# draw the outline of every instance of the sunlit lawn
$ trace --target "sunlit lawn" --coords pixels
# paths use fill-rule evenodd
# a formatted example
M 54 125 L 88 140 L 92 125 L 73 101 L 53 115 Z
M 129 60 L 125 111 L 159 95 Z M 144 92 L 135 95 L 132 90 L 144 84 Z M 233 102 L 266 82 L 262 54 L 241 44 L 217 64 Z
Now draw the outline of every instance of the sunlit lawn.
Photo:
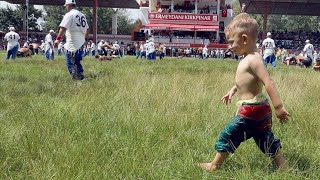
M 58 57 L 52 62 L 39 55 L 14 61 L 4 61 L 5 55 L 2 51 L 0 65 L 0 179 L 320 179 L 320 105 L 320 74 L 309 69 L 303 69 L 281 65 L 276 70 L 268 69 L 280 93 L 286 108 L 292 115 L 291 121 L 283 126 L 274 118 L 273 128 L 276 136 L 281 139 L 284 153 L 294 171 L 281 173 L 276 171 L 270 159 L 260 152 L 252 140 L 243 143 L 233 156 L 229 158 L 220 171 L 211 174 L 204 172 L 195 166 L 196 163 L 212 160 L 214 153 L 213 146 L 224 126 L 229 122 L 236 112 L 236 97 L 231 105 L 225 106 L 219 100 L 233 85 L 235 72 L 238 62 L 234 60 L 219 60 L 179 59 L 167 58 L 162 61 L 135 60 L 132 56 L 107 62 L 99 62 L 92 58 L 86 57 L 83 61 L 86 81 L 72 81 L 66 70 L 64 57 Z

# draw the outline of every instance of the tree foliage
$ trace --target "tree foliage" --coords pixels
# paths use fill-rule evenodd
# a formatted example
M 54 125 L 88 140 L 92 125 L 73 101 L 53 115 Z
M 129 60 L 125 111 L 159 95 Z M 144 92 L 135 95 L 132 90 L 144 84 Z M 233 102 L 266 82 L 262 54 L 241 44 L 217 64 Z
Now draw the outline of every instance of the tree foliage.
M 45 14 L 44 19 L 45 23 L 43 24 L 44 28 L 45 31 L 47 32 L 51 29 L 58 31 L 58 28 L 62 20 L 64 15 L 67 11 L 65 7 L 63 6 L 44 6 Z
M 8 5 L 6 8 L 0 8 L 0 30 L 5 31 L 7 31 L 9 26 L 14 26 L 18 31 L 22 31 L 23 29 L 23 19 L 26 6 L 22 5 L 18 5 L 14 8 L 10 8 Z M 28 8 L 28 12 L 29 16 L 28 19 L 28 23 L 29 31 L 38 31 L 41 29 L 40 28 L 37 23 L 37 19 L 42 16 L 42 11 L 38 9 L 35 9 L 33 5 L 29 5 Z
M 44 26 L 46 30 L 53 29 L 57 29 L 66 11 L 65 7 L 59 6 L 47 6 L 45 7 L 46 15 L 44 18 L 45 22 L 46 21 Z M 100 34 L 111 34 L 112 32 L 112 18 L 113 10 L 110 8 L 98 8 L 97 13 L 98 17 L 97 18 L 97 33 Z M 118 15 L 118 34 L 131 34 L 131 30 L 135 27 L 135 23 L 130 20 L 128 16 L 126 11 L 123 9 L 119 9 L 117 13 Z M 93 12 L 92 8 L 86 7 L 82 8 L 78 9 L 85 14 L 88 22 L 89 28 L 89 33 L 93 33 Z

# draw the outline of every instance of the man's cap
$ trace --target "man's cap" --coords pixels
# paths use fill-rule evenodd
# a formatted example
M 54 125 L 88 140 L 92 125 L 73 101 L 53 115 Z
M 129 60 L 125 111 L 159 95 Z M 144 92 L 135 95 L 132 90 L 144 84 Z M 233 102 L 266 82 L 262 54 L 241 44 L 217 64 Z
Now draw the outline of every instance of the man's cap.
M 55 33 L 55 31 L 51 29 L 50 31 L 49 29 L 49 33 Z
M 305 42 L 306 43 L 310 43 L 310 40 L 307 39 Z
M 9 27 L 9 31 L 15 31 L 15 28 L 13 27 Z
M 267 36 L 271 36 L 271 33 L 269 32 L 268 31 Z
M 66 0 L 65 3 L 65 5 L 72 4 L 76 4 L 76 1 L 74 0 Z
M 146 40 L 146 43 L 150 42 L 148 41 L 150 40 Z

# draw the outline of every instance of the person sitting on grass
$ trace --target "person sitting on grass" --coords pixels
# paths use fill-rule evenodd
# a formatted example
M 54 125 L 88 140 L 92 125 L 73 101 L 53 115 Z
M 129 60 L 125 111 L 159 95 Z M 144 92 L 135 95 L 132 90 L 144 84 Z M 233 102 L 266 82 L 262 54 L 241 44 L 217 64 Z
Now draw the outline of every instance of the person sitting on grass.
M 113 59 L 111 58 L 115 58 L 118 56 L 112 57 L 115 55 L 111 56 L 97 55 L 96 54 L 95 58 L 100 61 L 110 61 Z
M 307 68 L 312 66 L 312 58 L 308 56 L 302 56 L 298 55 L 300 56 L 296 56 L 296 60 L 297 64 L 298 65 L 302 67 L 306 67 Z
M 297 63 L 296 57 L 297 58 L 303 58 L 305 57 L 299 55 L 297 56 L 286 57 L 284 61 L 282 62 L 288 66 L 291 65 L 296 65 Z
M 212 162 L 197 164 L 205 171 L 211 172 L 219 169 L 230 153 L 234 153 L 241 143 L 253 137 L 257 145 L 263 153 L 272 158 L 279 169 L 284 170 L 288 167 L 281 149 L 280 140 L 275 137 L 272 131 L 272 110 L 267 96 L 262 93 L 264 86 L 275 109 L 275 113 L 282 123 L 286 123 L 290 115 L 285 109 L 274 83 L 265 67 L 263 59 L 257 50 L 256 45 L 258 30 L 258 25 L 256 21 L 246 13 L 241 13 L 234 18 L 225 30 L 226 37 L 231 47 L 230 50 L 240 56 L 244 55 L 244 59 L 240 61 L 236 73 L 235 84 L 228 93 L 221 98 L 222 102 L 226 104 L 230 103 L 233 96 L 237 91 L 240 101 L 238 102 L 239 108 L 237 114 L 229 124 L 224 129 L 221 133 L 219 138 L 215 145 L 215 148 L 217 152 Z
M 17 57 L 28 57 L 32 58 L 32 50 L 29 48 L 25 48 L 23 47 L 19 49 L 17 55 Z

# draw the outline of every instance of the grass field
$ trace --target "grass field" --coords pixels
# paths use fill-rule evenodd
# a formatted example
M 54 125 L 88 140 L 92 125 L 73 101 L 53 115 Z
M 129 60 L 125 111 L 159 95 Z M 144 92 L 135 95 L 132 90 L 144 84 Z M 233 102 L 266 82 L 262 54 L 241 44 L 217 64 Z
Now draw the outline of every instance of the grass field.
M 42 56 L 35 56 L 31 59 L 19 59 L 15 61 L 4 61 L 5 52 L 1 52 L 0 67 L 0 179 L 205 179 L 320 179 L 320 74 L 309 69 L 280 66 L 275 70 L 268 68 L 284 102 L 286 108 L 292 116 L 290 123 L 282 125 L 274 118 L 273 130 L 276 136 L 281 139 L 284 154 L 295 173 L 289 172 L 277 172 L 269 159 L 259 151 L 253 140 L 249 140 L 241 145 L 234 155 L 229 158 L 220 171 L 210 174 L 202 171 L 194 164 L 212 160 L 214 153 L 213 146 L 223 128 L 236 113 L 235 97 L 231 105 L 225 106 L 219 100 L 233 85 L 237 61 L 231 60 L 167 59 L 159 61 L 136 60 L 130 57 L 109 62 L 98 62 L 92 58 L 83 59 L 86 81 L 72 81 L 66 70 L 64 57 L 60 57 L 50 63 Z

